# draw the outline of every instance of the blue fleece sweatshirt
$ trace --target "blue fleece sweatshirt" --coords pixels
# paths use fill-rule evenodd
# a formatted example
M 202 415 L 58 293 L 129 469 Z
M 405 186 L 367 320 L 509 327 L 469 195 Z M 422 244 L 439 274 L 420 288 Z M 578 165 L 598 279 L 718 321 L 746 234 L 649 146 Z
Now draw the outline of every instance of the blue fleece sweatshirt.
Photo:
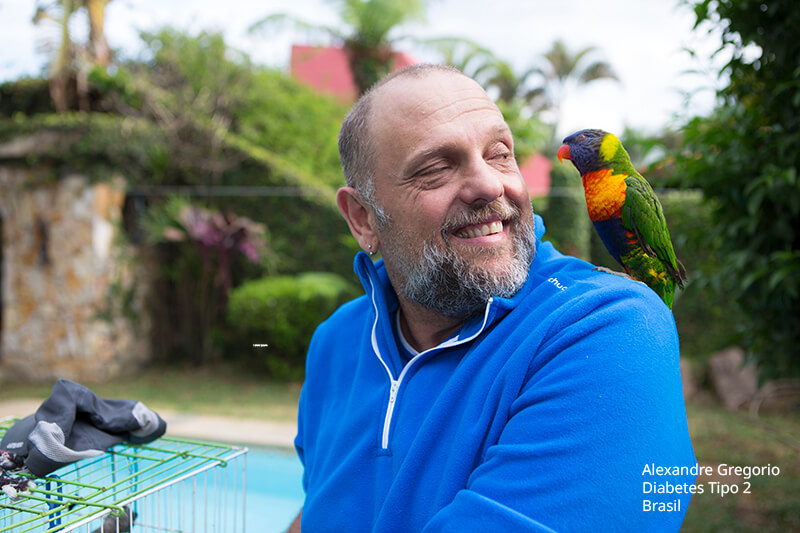
M 541 239 L 545 225 L 536 217 L 537 250 L 526 284 L 512 299 L 492 298 L 481 316 L 465 324 L 457 335 L 403 363 L 393 322 L 398 303 L 383 265 L 360 252 L 354 263 L 367 294 L 341 307 L 315 331 L 308 353 L 306 380 L 301 394 L 296 447 L 304 466 L 305 501 L 301 525 L 305 532 L 564 531 L 678 531 L 686 512 L 695 478 L 690 469 L 696 464 L 689 436 L 678 363 L 678 339 L 672 314 L 652 290 L 639 283 L 593 270 L 589 263 L 561 254 Z

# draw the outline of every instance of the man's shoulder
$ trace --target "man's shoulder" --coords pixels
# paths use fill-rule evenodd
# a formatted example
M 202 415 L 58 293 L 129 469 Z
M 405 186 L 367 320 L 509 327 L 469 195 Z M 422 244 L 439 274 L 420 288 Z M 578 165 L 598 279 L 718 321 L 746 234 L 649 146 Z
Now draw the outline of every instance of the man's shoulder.
M 527 357 L 528 371 L 532 374 L 546 369 L 551 372 L 565 365 L 578 365 L 582 368 L 591 369 L 589 373 L 604 373 L 615 376 L 621 361 L 625 361 L 624 368 L 631 368 L 636 365 L 656 381 L 660 379 L 656 374 L 661 371 L 671 371 L 678 349 L 677 333 L 671 312 L 655 292 L 643 284 L 617 275 L 595 270 L 591 264 L 573 258 L 565 261 L 558 267 L 536 273 L 539 279 L 533 284 L 533 288 L 507 317 L 507 326 L 502 329 L 502 335 L 518 337 L 523 359 Z
M 549 256 L 547 260 L 538 264 L 536 269 L 532 270 L 531 274 L 541 278 L 561 292 L 572 292 L 574 297 L 579 293 L 588 293 L 592 296 L 610 292 L 619 296 L 648 299 L 656 293 L 650 295 L 646 286 L 631 279 L 622 272 L 614 269 L 604 269 L 581 259 L 556 253 Z
M 595 265 L 576 258 L 559 254 L 530 272 L 533 280 L 530 289 L 519 304 L 539 320 L 545 315 L 552 315 L 554 321 L 558 316 L 571 321 L 597 313 L 610 314 L 659 316 L 666 319 L 671 317 L 670 311 L 654 291 L 642 283 L 623 276 L 597 269 Z

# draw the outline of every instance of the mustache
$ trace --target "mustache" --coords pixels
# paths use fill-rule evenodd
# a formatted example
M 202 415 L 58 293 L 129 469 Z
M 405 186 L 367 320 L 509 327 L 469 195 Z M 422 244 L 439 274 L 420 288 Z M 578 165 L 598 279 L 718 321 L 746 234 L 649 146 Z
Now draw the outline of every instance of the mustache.
M 490 203 L 478 208 L 462 211 L 453 215 L 446 220 L 442 226 L 441 233 L 446 238 L 451 233 L 463 227 L 480 223 L 490 219 L 498 219 L 502 221 L 518 221 L 521 217 L 521 210 L 515 205 L 503 199 L 496 199 Z

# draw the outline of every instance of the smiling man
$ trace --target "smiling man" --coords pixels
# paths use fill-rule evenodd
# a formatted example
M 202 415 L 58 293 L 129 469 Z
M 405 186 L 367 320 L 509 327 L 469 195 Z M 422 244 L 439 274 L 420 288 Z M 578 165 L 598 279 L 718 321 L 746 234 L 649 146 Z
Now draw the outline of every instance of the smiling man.
M 414 64 L 386 77 L 356 103 L 343 124 L 338 142 L 347 184 L 337 193 L 338 206 L 360 246 L 371 255 L 380 250 L 382 259 L 375 263 L 361 252 L 354 264 L 367 294 L 339 309 L 318 328 L 310 344 L 295 443 L 304 467 L 305 505 L 293 528 L 309 531 L 501 531 L 678 530 L 692 492 L 644 492 L 644 486 L 692 485 L 695 477 L 679 468 L 676 475 L 646 476 L 646 465 L 692 467 L 695 461 L 688 433 L 678 365 L 678 342 L 672 315 L 658 297 L 644 285 L 593 270 L 590 264 L 561 254 L 542 240 L 543 220 L 535 216 L 513 154 L 513 137 L 499 110 L 477 83 L 451 68 Z
M 513 296 L 524 283 L 534 251 L 533 217 L 530 200 L 513 155 L 513 138 L 499 110 L 472 79 L 439 70 L 433 77 L 425 69 L 410 70 L 425 77 L 406 83 L 384 83 L 372 98 L 362 101 L 353 111 L 354 115 L 366 107 L 373 111 L 368 128 L 351 132 L 352 119 L 343 126 L 341 137 L 342 154 L 347 153 L 348 145 L 365 141 L 358 136 L 372 135 L 364 144 L 371 153 L 353 156 L 366 159 L 368 170 L 361 175 L 357 166 L 348 173 L 350 186 L 339 190 L 338 203 L 356 238 L 366 250 L 381 250 L 386 270 L 400 300 L 400 325 L 411 344 L 421 351 L 440 343 L 458 328 L 463 321 L 483 311 L 490 296 Z M 342 155 L 345 167 L 350 166 L 346 156 Z

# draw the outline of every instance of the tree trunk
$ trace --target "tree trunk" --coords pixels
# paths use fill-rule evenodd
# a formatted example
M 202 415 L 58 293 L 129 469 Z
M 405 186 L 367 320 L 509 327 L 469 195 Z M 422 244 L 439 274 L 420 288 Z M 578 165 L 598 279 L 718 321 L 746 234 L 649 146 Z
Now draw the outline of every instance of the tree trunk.
M 105 8 L 110 0 L 87 0 L 87 7 L 89 18 L 89 48 L 93 63 L 105 67 L 109 65 L 111 58 L 111 52 L 104 33 L 104 24 Z

